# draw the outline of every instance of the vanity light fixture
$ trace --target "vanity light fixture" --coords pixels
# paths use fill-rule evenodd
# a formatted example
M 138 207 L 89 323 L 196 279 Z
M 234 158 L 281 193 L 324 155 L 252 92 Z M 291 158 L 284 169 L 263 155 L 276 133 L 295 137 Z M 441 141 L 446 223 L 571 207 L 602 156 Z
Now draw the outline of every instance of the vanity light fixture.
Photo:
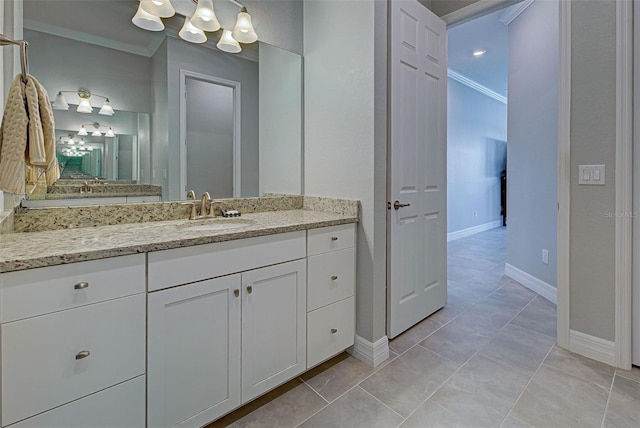
M 87 129 L 86 131 L 85 125 L 82 125 L 80 130 L 77 135 L 82 136 L 87 136 L 88 134 Z
M 232 53 L 238 53 L 242 50 L 237 40 L 233 38 L 231 31 L 224 29 L 223 33 L 218 42 L 216 46 L 221 50 L 225 52 Z
M 175 10 L 173 6 L 169 0 L 141 0 L 140 5 L 143 11 L 161 18 L 167 18 L 171 17 L 175 14 Z
M 165 27 L 160 17 L 156 16 L 145 11 L 142 7 L 141 3 L 139 3 L 137 11 L 135 15 L 132 19 L 133 24 L 137 26 L 142 29 L 150 31 L 162 31 Z
M 109 130 L 105 133 L 105 137 L 115 137 L 115 135 L 111 127 L 109 127 Z
M 194 43 L 203 43 L 207 41 L 206 32 L 214 32 L 220 30 L 221 26 L 214 11 L 213 0 L 191 0 L 197 5 L 194 13 L 190 16 L 185 16 L 185 21 L 179 33 L 181 39 Z M 241 8 L 237 16 L 233 30 L 223 29 L 217 47 L 225 52 L 238 53 L 242 51 L 239 43 L 252 43 L 259 40 L 252 23 L 252 18 L 244 5 L 234 0 L 227 0 Z M 164 26 L 160 18 L 173 16 L 175 10 L 171 4 L 170 0 L 141 0 L 137 12 L 131 21 L 138 27 L 152 31 L 160 31 Z M 152 15 L 150 17 L 143 14 Z
M 246 7 L 243 6 L 241 10 L 238 14 L 236 23 L 232 33 L 234 39 L 242 43 L 252 43 L 257 41 L 258 37 L 253 27 L 252 22 L 252 18 L 248 13 Z
M 93 107 L 91 104 L 91 97 L 98 97 L 104 99 L 103 105 L 98 113 L 102 115 L 112 116 L 114 112 L 108 97 L 101 95 L 92 93 L 88 90 L 84 89 L 80 89 L 76 91 L 69 91 L 65 90 L 59 91 L 54 102 L 52 104 L 52 108 L 55 110 L 69 110 L 69 105 L 64 97 L 64 93 L 75 93 L 79 98 L 79 102 L 76 111 L 80 113 L 86 113 L 88 114 L 93 113 Z
M 221 28 L 220 24 L 215 14 L 213 7 L 213 0 L 198 0 L 196 9 L 191 19 L 191 24 L 196 27 L 204 31 L 211 32 L 217 31 Z
M 86 126 L 92 126 L 94 129 L 90 135 L 94 137 L 99 137 L 103 135 L 99 128 L 108 128 L 105 134 L 106 137 L 114 137 L 115 135 L 111 127 L 107 125 L 103 125 L 97 122 L 94 123 L 83 124 L 80 130 L 77 135 L 84 136 L 88 134 L 86 130 Z
M 182 28 L 179 33 L 179 37 L 183 39 L 192 43 L 203 43 L 207 41 L 207 38 L 204 31 L 194 26 L 190 17 L 186 17 Z
M 95 149 L 91 146 L 88 146 L 87 149 L 88 151 L 92 151 Z
M 78 144 L 82 146 L 86 144 L 85 143 L 84 139 L 81 139 Z

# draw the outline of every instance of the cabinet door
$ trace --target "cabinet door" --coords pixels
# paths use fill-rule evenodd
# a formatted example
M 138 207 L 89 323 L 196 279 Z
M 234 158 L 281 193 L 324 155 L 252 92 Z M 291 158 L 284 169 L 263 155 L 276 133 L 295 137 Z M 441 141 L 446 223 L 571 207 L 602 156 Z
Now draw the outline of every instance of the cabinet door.
M 304 259 L 250 271 L 242 274 L 243 305 L 242 310 L 242 399 L 243 403 L 248 401 L 301 373 L 306 369 L 306 265 Z
M 148 303 L 148 427 L 201 426 L 240 405 L 240 327 L 241 299 L 235 295 L 240 286 L 240 274 L 199 282 L 149 294 Z

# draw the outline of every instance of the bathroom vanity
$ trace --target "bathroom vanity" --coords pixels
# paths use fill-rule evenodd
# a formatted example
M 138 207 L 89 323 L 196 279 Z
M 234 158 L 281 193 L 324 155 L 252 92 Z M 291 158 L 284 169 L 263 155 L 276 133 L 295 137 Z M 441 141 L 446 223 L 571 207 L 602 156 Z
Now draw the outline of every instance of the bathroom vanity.
M 238 219 L 179 220 L 0 235 L 0 287 L 2 426 L 27 427 L 147 426 L 151 427 L 204 426 L 353 345 L 355 332 L 355 251 L 357 215 L 307 209 L 247 213 Z

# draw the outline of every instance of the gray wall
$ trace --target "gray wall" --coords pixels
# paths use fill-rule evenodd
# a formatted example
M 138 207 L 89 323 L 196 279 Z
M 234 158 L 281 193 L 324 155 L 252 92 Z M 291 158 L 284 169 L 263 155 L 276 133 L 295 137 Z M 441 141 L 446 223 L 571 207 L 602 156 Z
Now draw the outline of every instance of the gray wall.
M 615 212 L 616 66 L 616 1 L 572 1 L 572 86 L 571 109 L 571 213 L 570 300 L 571 310 L 570 329 L 612 341 L 615 340 L 615 253 L 614 249 L 615 219 L 606 217 L 605 212 Z M 606 164 L 606 186 L 581 186 L 577 185 L 579 164 Z
M 298 54 L 302 55 L 303 51 L 303 12 L 304 0 L 278 0 L 274 1 L 254 0 L 247 0 L 242 2 L 246 6 L 252 17 L 252 20 L 260 41 L 273 45 Z M 234 19 L 237 12 L 237 8 L 234 9 Z
M 362 217 L 358 227 L 358 236 L 356 302 L 356 330 L 358 335 L 372 343 L 386 335 L 385 215 L 386 176 L 384 154 L 386 150 L 386 142 L 378 124 L 386 120 L 384 106 L 379 97 L 386 93 L 386 82 L 383 78 L 378 86 L 378 72 L 386 74 L 386 2 L 372 1 L 345 1 L 316 0 L 304 2 L 304 48 L 305 120 L 304 179 L 306 195 L 328 196 L 358 199 L 362 205 Z
M 148 78 L 151 71 L 151 62 L 150 58 L 43 33 L 24 29 L 24 36 L 29 42 L 29 70 L 47 90 L 53 101 L 59 90 L 68 90 L 75 91 L 81 88 L 109 97 L 114 110 L 121 110 L 151 113 L 150 92 L 151 94 L 151 84 Z M 101 105 L 103 98 L 97 98 L 92 101 L 94 107 Z M 65 94 L 68 102 L 78 98 L 73 94 Z
M 551 285 L 556 287 L 557 267 L 557 172 L 559 40 L 559 7 L 557 1 L 541 1 L 537 0 L 509 25 L 508 97 L 508 198 L 507 263 Z M 549 250 L 549 264 L 542 264 L 542 249 Z
M 507 105 L 450 78 L 448 82 L 447 129 L 447 227 L 449 233 L 500 220 L 500 172 L 506 168 L 507 112 Z
M 180 94 L 180 70 L 182 69 L 241 83 L 241 115 L 242 119 L 241 128 L 242 150 L 241 160 L 242 164 L 242 197 L 258 196 L 258 63 L 226 53 L 210 49 L 191 43 L 169 37 L 167 40 L 168 58 L 167 74 L 168 78 L 168 99 L 176 101 L 169 103 L 168 116 L 169 143 L 168 147 L 169 161 L 168 166 L 169 172 L 168 197 L 172 200 L 179 199 L 184 196 L 184 192 L 180 188 L 180 106 L 178 101 Z

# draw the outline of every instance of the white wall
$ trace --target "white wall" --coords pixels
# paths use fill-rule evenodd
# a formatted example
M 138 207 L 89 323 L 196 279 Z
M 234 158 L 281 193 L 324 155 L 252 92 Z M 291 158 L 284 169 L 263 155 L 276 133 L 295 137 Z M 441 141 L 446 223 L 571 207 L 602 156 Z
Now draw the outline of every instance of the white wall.
M 507 112 L 507 105 L 450 78 L 448 82 L 447 129 L 447 228 L 449 233 L 500 220 L 500 173 L 506 168 Z
M 261 44 L 259 52 L 259 194 L 269 193 L 302 194 L 302 57 L 271 45 Z
M 558 143 L 559 7 L 557 1 L 538 1 L 534 2 L 509 25 L 508 98 L 508 192 L 507 263 L 551 285 L 556 287 L 557 267 L 557 151 Z M 549 250 L 549 264 L 542 263 L 542 249 Z
M 358 241 L 356 301 L 357 334 L 372 343 L 385 335 L 386 310 L 385 229 L 386 207 L 386 176 L 384 154 L 386 150 L 386 139 L 376 119 L 386 120 L 386 105 L 381 108 L 379 96 L 386 95 L 386 79 L 381 79 L 382 85 L 376 85 L 377 71 L 386 72 L 386 42 L 386 3 L 371 0 L 349 1 L 312 0 L 304 3 L 304 42 L 305 64 L 304 68 L 305 102 L 304 194 L 309 195 L 326 196 L 359 199 L 362 205 L 362 217 L 358 229 Z

